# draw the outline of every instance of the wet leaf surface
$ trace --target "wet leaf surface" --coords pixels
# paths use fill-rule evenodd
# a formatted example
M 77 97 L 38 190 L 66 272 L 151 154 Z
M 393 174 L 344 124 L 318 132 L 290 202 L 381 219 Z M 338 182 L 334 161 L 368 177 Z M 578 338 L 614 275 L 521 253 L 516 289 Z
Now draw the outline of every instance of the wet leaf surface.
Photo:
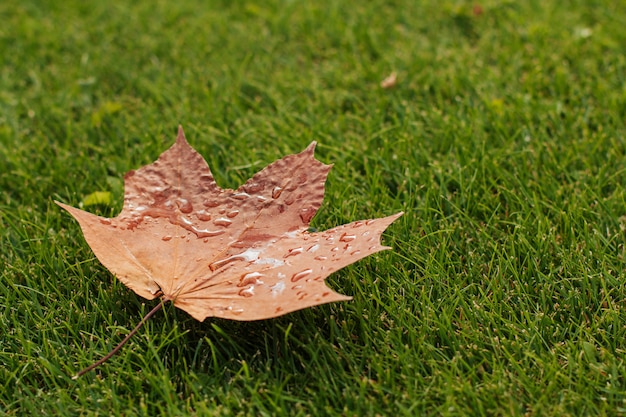
M 322 203 L 326 177 L 331 167 L 314 159 L 314 143 L 301 153 L 287 156 L 267 166 L 236 190 L 222 189 L 216 183 L 206 162 L 187 142 L 180 127 L 176 143 L 153 163 L 127 174 L 125 178 L 125 196 L 123 211 L 116 218 L 103 218 L 58 202 L 79 222 L 86 240 L 99 260 L 128 287 L 147 300 L 161 297 L 201 321 L 210 316 L 238 320 L 267 319 L 319 304 L 351 299 L 330 289 L 323 281 L 333 272 L 378 251 L 386 249 L 380 242 L 381 234 L 401 213 L 379 219 L 358 221 L 321 232 L 309 232 L 309 223 Z

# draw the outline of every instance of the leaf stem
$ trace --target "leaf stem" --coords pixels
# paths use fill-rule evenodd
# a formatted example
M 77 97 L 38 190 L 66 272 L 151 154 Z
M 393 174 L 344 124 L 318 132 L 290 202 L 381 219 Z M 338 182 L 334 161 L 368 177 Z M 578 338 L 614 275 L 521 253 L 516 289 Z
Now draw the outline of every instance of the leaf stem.
M 142 319 L 136 326 L 118 345 L 105 356 L 101 359 L 89 366 L 83 369 L 77 373 L 72 377 L 73 380 L 77 379 L 81 376 L 99 366 L 105 362 L 117 353 L 140 328 L 145 324 L 148 319 L 162 308 L 164 303 L 161 301 L 148 313 Z

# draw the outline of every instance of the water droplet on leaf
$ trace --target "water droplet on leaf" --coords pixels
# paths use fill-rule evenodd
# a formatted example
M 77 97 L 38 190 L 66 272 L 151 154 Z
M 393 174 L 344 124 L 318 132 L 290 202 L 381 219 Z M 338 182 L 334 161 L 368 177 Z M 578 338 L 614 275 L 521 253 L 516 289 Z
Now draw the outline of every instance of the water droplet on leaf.
M 218 218 L 213 221 L 213 222 L 215 225 L 220 226 L 227 227 L 231 225 L 232 223 L 232 221 L 226 218 Z
M 255 272 L 248 273 L 242 276 L 240 282 L 237 286 L 241 287 L 252 284 L 262 284 L 262 281 L 258 280 L 259 276 L 260 277 L 264 275 L 260 273 L 255 271 Z
M 288 258 L 286 257 L 297 255 L 302 253 L 304 248 L 300 247 L 299 248 L 289 249 L 288 253 L 285 256 L 284 254 L 284 258 Z
M 252 285 L 239 291 L 239 295 L 246 298 L 252 297 L 254 294 L 254 286 Z
M 292 282 L 296 282 L 307 276 L 313 272 L 312 269 L 307 269 L 293 275 L 291 279 Z
M 176 202 L 177 205 L 179 209 L 182 213 L 188 214 L 192 212 L 193 208 L 192 204 L 188 200 L 183 198 L 179 198 Z
M 281 194 L 283 189 L 281 187 L 277 186 L 272 190 L 272 198 L 276 199 L 280 197 Z
M 350 242 L 356 239 L 356 236 L 354 235 L 350 235 L 346 233 L 343 233 L 339 240 L 343 242 Z

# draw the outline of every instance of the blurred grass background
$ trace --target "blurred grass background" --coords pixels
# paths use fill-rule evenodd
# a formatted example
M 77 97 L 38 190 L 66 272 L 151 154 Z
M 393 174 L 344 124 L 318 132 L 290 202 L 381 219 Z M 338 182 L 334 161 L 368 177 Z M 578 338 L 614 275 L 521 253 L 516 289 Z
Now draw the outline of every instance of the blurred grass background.
M 374 1 L 359 3 L 345 0 L 312 2 L 280 1 L 30 1 L 0 3 L 0 401 L 0 409 L 9 415 L 620 415 L 626 411 L 624 244 L 625 216 L 626 4 L 609 1 Z M 394 247 L 335 274 L 328 283 L 354 301 L 322 306 L 269 321 L 246 323 L 209 320 L 201 324 L 171 307 L 156 317 L 110 362 L 75 382 L 69 377 L 109 351 L 152 306 L 124 287 L 97 262 L 73 220 L 52 203 L 53 198 L 77 206 L 98 192 L 109 196 L 86 209 L 112 217 L 122 208 L 124 172 L 151 162 L 172 143 L 181 123 L 191 144 L 206 158 L 220 186 L 235 188 L 268 163 L 318 140 L 317 158 L 335 165 L 328 179 L 326 200 L 313 222 L 320 230 L 351 221 L 406 211 L 387 233 L 383 243 Z M 396 72 L 396 86 L 382 89 L 381 80 Z

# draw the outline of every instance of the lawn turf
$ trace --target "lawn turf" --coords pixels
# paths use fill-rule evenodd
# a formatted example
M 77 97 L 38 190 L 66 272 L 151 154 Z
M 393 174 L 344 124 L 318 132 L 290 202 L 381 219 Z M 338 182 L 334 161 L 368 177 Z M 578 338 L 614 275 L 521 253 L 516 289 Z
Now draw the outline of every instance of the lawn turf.
M 626 287 L 625 283 L 626 177 L 626 5 L 617 1 L 373 1 L 360 3 L 347 1 L 78 1 L 0 2 L 0 410 L 9 415 L 394 415 L 626 415 Z M 266 164 L 317 141 L 316 157 L 334 165 L 327 183 L 326 200 L 312 223 L 321 230 L 351 221 L 406 211 L 385 233 L 384 244 L 393 247 L 334 274 L 328 284 L 354 300 L 314 308 L 267 321 L 243 323 L 209 319 L 202 324 L 168 305 L 111 361 L 74 382 L 71 376 L 109 351 L 156 304 L 137 297 L 99 264 L 83 239 L 77 223 L 51 202 L 55 199 L 77 206 L 94 192 L 111 192 L 111 202 L 85 208 L 100 215 L 115 216 L 123 206 L 123 173 L 151 162 L 173 143 L 178 125 L 182 123 L 190 143 L 206 158 L 220 186 L 235 188 Z M 379 83 L 394 71 L 398 84 L 386 90 Z

